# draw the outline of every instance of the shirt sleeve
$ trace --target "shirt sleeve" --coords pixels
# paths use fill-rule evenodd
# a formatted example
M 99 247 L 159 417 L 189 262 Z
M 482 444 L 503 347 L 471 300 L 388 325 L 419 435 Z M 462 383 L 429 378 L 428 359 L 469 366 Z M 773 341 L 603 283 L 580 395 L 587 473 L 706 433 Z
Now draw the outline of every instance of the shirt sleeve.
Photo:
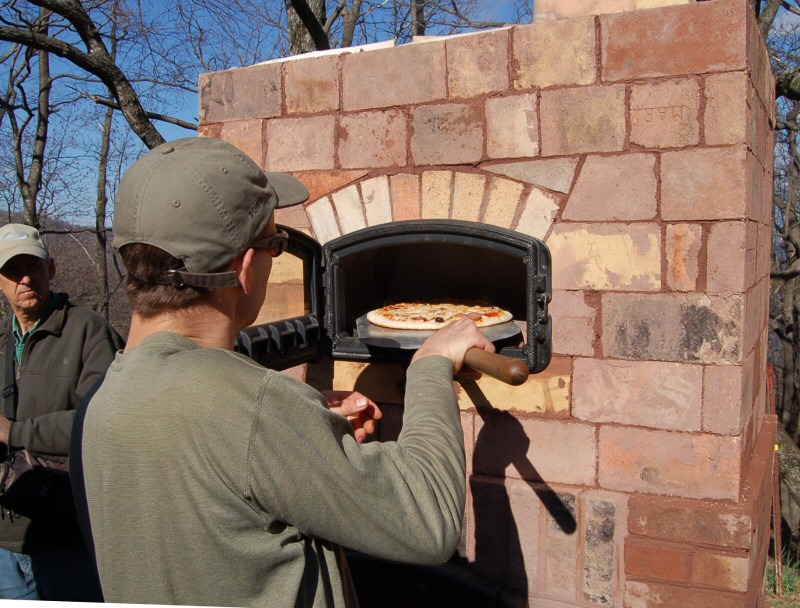
M 396 442 L 357 444 L 348 420 L 328 410 L 323 396 L 305 385 L 299 386 L 279 374 L 272 375 L 264 388 L 263 400 L 248 447 L 249 482 L 253 501 L 267 512 L 298 529 L 302 534 L 331 541 L 378 557 L 422 563 L 441 563 L 450 557 L 460 537 L 466 495 L 463 435 L 452 379 L 453 369 L 450 359 L 432 355 L 414 363 L 408 368 L 403 429 Z

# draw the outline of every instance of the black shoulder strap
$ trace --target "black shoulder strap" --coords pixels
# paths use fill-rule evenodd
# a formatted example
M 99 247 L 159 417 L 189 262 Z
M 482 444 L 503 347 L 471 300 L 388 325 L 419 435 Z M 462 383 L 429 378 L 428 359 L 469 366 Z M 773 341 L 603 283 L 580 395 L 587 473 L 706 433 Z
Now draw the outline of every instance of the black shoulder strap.
M 5 362 L 5 382 L 2 394 L 3 398 L 3 408 L 2 412 L 5 417 L 11 420 L 16 420 L 17 394 L 17 389 L 14 369 L 16 354 L 16 347 L 14 334 L 12 330 L 9 330 L 8 335 Z
M 69 461 L 69 474 L 78 523 L 85 543 L 96 566 L 96 559 L 88 507 L 88 502 L 86 494 L 83 468 L 82 443 L 84 423 L 89 403 L 105 378 L 104 373 L 82 399 L 75 415 L 70 442 Z

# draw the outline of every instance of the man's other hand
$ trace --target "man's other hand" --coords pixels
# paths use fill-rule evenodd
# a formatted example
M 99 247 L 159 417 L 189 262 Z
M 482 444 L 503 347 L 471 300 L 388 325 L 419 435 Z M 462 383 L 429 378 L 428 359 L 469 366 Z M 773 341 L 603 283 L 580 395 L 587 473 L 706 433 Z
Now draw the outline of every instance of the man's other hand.
M 382 413 L 376 404 L 361 393 L 352 391 L 322 391 L 332 411 L 347 418 L 352 424 L 357 442 L 362 444 L 368 436 L 374 433 L 376 429 L 375 421 L 382 417 Z

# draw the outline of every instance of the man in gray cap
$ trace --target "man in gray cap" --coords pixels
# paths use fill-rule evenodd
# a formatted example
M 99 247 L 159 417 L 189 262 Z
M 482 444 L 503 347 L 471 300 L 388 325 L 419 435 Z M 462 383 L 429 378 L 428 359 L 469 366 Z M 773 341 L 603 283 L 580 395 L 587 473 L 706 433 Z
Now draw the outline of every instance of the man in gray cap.
M 408 370 L 403 430 L 397 442 L 361 443 L 381 414 L 374 403 L 359 393 L 327 397 L 295 379 L 259 366 L 231 350 L 238 332 L 254 321 L 263 302 L 273 259 L 283 252 L 288 236 L 275 228 L 274 207 L 305 201 L 309 192 L 300 182 L 285 174 L 266 173 L 234 146 L 212 138 L 179 140 L 153 149 L 130 168 L 119 187 L 114 218 L 115 243 L 126 267 L 133 315 L 127 348 L 113 362 L 100 389 L 89 403 L 82 432 L 83 472 L 99 573 L 106 602 L 283 607 L 355 605 L 355 596 L 341 546 L 393 560 L 439 563 L 449 559 L 459 538 L 466 494 L 463 436 L 452 380 L 470 346 L 493 351 L 493 346 L 467 318 L 436 333 L 416 353 Z
M 55 264 L 36 229 L 22 224 L 8 224 L 0 228 L 0 287 L 13 313 L 0 328 L 0 369 L 4 370 L 4 400 L 0 423 L 0 442 L 9 458 L 17 457 L 21 449 L 63 457 L 67 455 L 73 418 L 83 396 L 103 374 L 123 342 L 103 317 L 90 310 L 71 305 L 66 294 L 51 292 L 50 281 L 55 277 Z M 29 519 L 0 507 L 0 598 L 7 599 L 91 600 L 99 598 L 99 588 L 90 556 L 82 542 L 70 496 L 67 492 L 60 500 L 60 504 L 43 508 L 43 512 Z

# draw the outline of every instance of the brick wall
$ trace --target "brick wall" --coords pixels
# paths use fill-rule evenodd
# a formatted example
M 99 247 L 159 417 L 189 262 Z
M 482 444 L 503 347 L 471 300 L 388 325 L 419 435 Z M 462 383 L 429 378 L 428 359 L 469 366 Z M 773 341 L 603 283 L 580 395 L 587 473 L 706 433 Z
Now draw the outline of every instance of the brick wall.
M 488 378 L 458 389 L 468 453 L 470 492 L 461 554 L 471 571 L 499 582 L 534 606 L 557 608 L 580 606 L 752 608 L 761 604 L 769 530 L 769 484 L 776 422 L 765 415 L 774 99 L 767 52 L 744 0 L 595 0 L 536 0 L 537 23 L 398 46 L 382 44 L 290 59 L 201 76 L 201 134 L 222 137 L 240 146 L 267 169 L 293 172 L 308 184 L 313 196 L 305 206 L 279 211 L 276 218 L 325 242 L 360 228 L 404 219 L 447 218 L 484 222 L 544 239 L 552 253 L 554 359 L 546 371 L 513 388 Z M 357 388 L 381 401 L 387 413 L 380 434 L 390 440 L 399 431 L 403 384 L 403 366 L 328 361 L 290 372 L 322 388 Z M 275 270 L 261 321 L 302 313 L 302 267 L 284 256 Z

